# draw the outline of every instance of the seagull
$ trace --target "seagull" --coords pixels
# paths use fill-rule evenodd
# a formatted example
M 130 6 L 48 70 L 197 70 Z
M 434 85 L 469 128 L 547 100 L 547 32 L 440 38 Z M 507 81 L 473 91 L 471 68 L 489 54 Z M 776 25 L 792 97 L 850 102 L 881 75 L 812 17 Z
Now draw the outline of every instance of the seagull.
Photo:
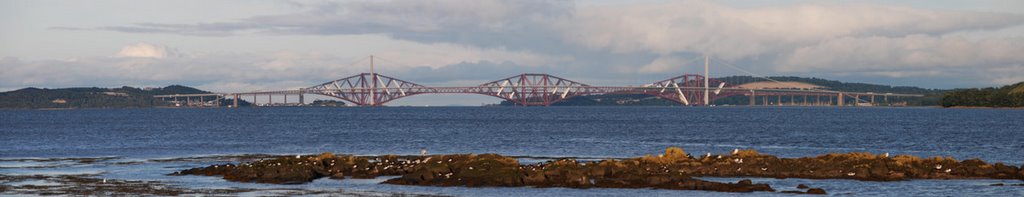
M 296 157 L 297 159 L 302 157 L 300 156 L 302 155 L 296 155 L 295 159 Z
M 852 172 L 847 173 L 848 176 L 853 176 L 857 174 L 853 172 Z
M 732 152 L 732 154 L 735 154 L 733 155 L 737 154 L 739 150 L 738 149 L 734 149 Z
M 420 151 L 421 156 L 426 156 L 427 154 L 427 150 L 424 148 L 423 147 Z
M 711 157 L 711 153 L 706 153 L 706 156 L 704 157 L 709 158 Z
M 937 169 L 942 169 L 942 165 L 940 164 L 938 165 L 937 166 L 936 164 L 935 169 L 939 170 Z
M 888 157 L 891 155 L 887 152 L 883 154 L 883 157 Z
M 739 158 L 732 160 L 736 163 L 743 163 L 743 160 Z
M 947 173 L 949 173 L 953 170 L 951 169 L 946 169 L 945 172 Z

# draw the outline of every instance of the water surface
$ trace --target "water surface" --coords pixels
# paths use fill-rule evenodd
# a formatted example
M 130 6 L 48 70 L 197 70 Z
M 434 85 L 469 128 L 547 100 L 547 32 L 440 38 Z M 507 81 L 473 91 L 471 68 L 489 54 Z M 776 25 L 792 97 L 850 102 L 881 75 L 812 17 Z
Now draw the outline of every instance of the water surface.
M 0 174 L 62 173 L 98 173 L 105 177 L 170 181 L 191 187 L 269 187 L 263 184 L 231 183 L 212 177 L 170 177 L 163 174 L 216 161 L 171 162 L 150 162 L 151 159 L 244 154 L 310 154 L 328 152 L 366 155 L 393 154 L 418 154 L 423 147 L 433 154 L 466 153 L 493 153 L 522 156 L 632 157 L 658 153 L 668 146 L 679 146 L 692 154 L 725 153 L 737 148 L 752 148 L 764 153 L 785 157 L 803 157 L 835 152 L 862 152 L 954 157 L 958 159 L 978 158 L 1020 166 L 1024 160 L 1024 110 L 981 109 L 788 107 L 405 107 L 362 108 L 291 108 L 190 109 L 122 109 L 44 110 L 0 110 L 0 159 L 30 158 L 113 157 L 93 164 L 23 161 L 0 161 Z M 991 183 L 1016 183 L 1021 181 L 979 180 L 924 180 L 884 183 L 842 180 L 755 179 L 783 191 L 801 183 L 824 188 L 834 194 L 885 195 L 954 195 L 959 194 L 1024 195 L 1024 187 L 992 187 Z M 638 193 L 650 195 L 737 195 L 711 192 L 622 189 L 448 188 L 378 185 L 379 180 L 325 180 L 293 187 L 309 189 L 340 188 L 352 190 L 475 196 L 488 195 L 633 195 Z M 25 166 L 50 166 L 45 168 L 29 168 Z M 776 195 L 768 192 L 753 195 Z

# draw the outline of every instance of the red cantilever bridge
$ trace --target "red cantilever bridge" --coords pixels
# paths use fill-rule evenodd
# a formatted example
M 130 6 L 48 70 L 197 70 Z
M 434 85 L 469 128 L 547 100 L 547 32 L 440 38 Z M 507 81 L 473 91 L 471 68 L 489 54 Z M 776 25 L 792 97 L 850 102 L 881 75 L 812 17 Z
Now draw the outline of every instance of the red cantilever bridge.
M 287 104 L 287 95 L 299 95 L 299 104 L 304 103 L 302 95 L 311 94 L 329 96 L 361 106 L 380 106 L 391 101 L 410 96 L 424 94 L 476 94 L 497 97 L 524 106 L 549 106 L 554 103 L 577 96 L 604 94 L 640 94 L 654 96 L 683 105 L 706 105 L 717 99 L 733 96 L 748 96 L 751 105 L 762 103 L 766 105 L 832 105 L 843 106 L 844 102 L 865 103 L 874 103 L 876 97 L 882 97 L 886 102 L 891 97 L 916 97 L 922 95 L 863 92 L 844 92 L 816 89 L 758 89 L 748 88 L 695 74 L 687 74 L 639 86 L 594 86 L 547 74 L 522 74 L 473 86 L 451 87 L 430 87 L 384 75 L 373 73 L 362 73 L 356 75 L 305 88 L 286 90 L 184 95 L 159 95 L 158 98 L 186 98 L 200 96 L 216 96 L 220 98 L 233 97 L 235 108 L 240 97 L 252 96 L 254 102 L 257 95 L 266 95 L 270 103 L 273 95 L 283 95 Z M 788 97 L 789 104 L 783 103 L 783 97 Z M 802 104 L 797 102 L 802 96 Z M 861 99 L 867 95 L 870 99 Z

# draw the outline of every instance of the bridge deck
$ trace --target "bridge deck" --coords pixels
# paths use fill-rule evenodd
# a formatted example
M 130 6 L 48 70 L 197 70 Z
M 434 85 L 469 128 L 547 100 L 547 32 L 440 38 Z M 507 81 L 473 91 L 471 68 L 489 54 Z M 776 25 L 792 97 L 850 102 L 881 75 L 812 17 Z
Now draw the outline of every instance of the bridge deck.
M 883 96 L 887 101 L 889 97 L 920 97 L 924 95 L 910 94 L 862 92 L 846 92 L 818 89 L 759 89 L 743 88 L 713 79 L 706 79 L 700 75 L 687 74 L 641 86 L 593 86 L 545 74 L 522 74 L 476 86 L 430 87 L 374 73 L 363 73 L 357 75 L 306 88 L 286 90 L 253 91 L 249 92 L 194 94 L 157 95 L 156 98 L 167 98 L 213 96 L 233 97 L 237 100 L 239 96 L 272 95 L 299 95 L 301 101 L 303 94 L 314 94 L 330 96 L 351 102 L 358 105 L 378 106 L 390 101 L 408 96 L 422 94 L 479 94 L 497 97 L 523 105 L 548 105 L 575 96 L 602 94 L 647 94 L 685 105 L 705 105 L 716 99 L 739 95 L 751 97 L 752 105 L 757 96 L 778 96 L 781 102 L 781 96 L 835 96 L 838 104 L 842 105 L 847 96 L 852 97 L 859 103 L 861 96 L 871 96 L 872 102 L 875 96 Z

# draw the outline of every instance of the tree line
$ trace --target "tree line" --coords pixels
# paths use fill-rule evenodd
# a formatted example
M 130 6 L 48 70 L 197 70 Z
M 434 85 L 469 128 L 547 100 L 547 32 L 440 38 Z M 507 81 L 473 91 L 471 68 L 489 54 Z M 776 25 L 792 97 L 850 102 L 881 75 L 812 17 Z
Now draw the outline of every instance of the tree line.
M 942 97 L 942 106 L 947 107 L 1024 107 L 1024 81 L 1016 84 L 999 87 L 980 88 L 968 89 L 960 89 L 948 92 Z
M 134 108 L 168 106 L 173 104 L 153 97 L 153 95 L 178 94 L 194 94 L 209 93 L 209 92 L 185 86 L 178 85 L 174 85 L 161 88 L 151 88 L 143 89 L 125 86 L 118 88 L 100 88 L 96 87 L 86 88 L 63 88 L 57 89 L 35 88 L 27 88 L 6 92 L 0 92 L 0 108 L 20 108 L 24 109 L 45 108 Z M 214 100 L 212 96 L 205 99 Z

